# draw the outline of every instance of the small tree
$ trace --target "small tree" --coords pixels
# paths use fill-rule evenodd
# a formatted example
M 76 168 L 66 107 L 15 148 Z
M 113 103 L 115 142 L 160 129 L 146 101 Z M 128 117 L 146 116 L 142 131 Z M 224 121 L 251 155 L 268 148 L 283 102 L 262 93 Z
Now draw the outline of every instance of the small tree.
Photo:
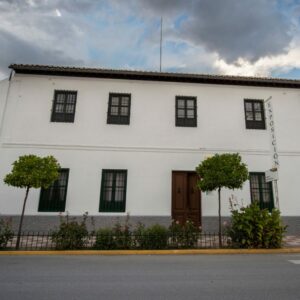
M 11 172 L 5 176 L 4 181 L 8 185 L 20 188 L 26 188 L 26 191 L 23 206 L 22 212 L 19 225 L 16 247 L 16 249 L 19 249 L 20 239 L 25 209 L 27 199 L 30 188 L 47 188 L 57 179 L 59 175 L 58 170 L 60 166 L 56 159 L 52 156 L 43 157 L 39 157 L 34 155 L 23 155 L 25 156 L 20 156 L 18 160 L 13 163 L 13 167 Z
M 199 176 L 198 187 L 203 191 L 211 191 L 218 190 L 218 202 L 219 210 L 218 208 L 219 222 L 219 244 L 222 248 L 221 227 L 221 188 L 226 187 L 224 188 L 234 189 L 241 188 L 243 184 L 248 178 L 248 171 L 246 166 L 243 162 L 242 164 L 240 155 L 236 153 L 237 154 L 217 154 L 212 157 L 208 158 L 201 163 L 196 169 Z

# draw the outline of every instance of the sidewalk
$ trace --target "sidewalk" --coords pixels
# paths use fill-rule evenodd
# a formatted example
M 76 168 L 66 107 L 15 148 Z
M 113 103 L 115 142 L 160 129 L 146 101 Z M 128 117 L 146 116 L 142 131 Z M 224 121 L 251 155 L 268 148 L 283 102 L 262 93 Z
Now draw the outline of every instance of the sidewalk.
M 16 251 L 12 250 L 8 250 L 0 251 L 0 256 L 7 255 L 185 255 L 208 254 L 214 255 L 231 254 L 284 254 L 291 253 L 300 254 L 300 236 L 285 236 L 283 240 L 283 248 L 279 249 L 225 249 L 227 248 L 220 249 L 216 248 L 204 249 L 191 249 L 169 250 L 64 250 L 23 250 Z
M 272 249 L 191 249 L 169 250 L 54 250 L 28 251 L 30 250 L 22 251 L 23 250 L 15 251 L 0 251 L 0 256 L 19 255 L 23 256 L 26 255 L 32 256 L 31 255 L 38 256 L 42 255 L 46 256 L 67 255 L 92 255 L 109 256 L 132 255 L 224 255 L 247 254 L 300 254 L 300 247 L 288 247 L 290 248 Z
M 300 236 L 285 236 L 283 240 L 284 244 L 283 242 L 283 247 L 288 247 L 286 248 L 295 247 L 300 247 Z

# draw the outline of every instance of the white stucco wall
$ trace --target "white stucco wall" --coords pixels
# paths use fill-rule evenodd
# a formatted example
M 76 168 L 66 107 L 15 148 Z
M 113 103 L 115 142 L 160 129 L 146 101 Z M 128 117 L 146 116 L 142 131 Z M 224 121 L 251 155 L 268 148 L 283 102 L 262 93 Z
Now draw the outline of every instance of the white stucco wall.
M 5 79 L 0 81 L 0 137 L 1 135 L 1 128 L 4 120 L 3 119 L 4 112 L 7 96 L 8 89 L 9 85 L 9 83 L 8 79 Z
M 0 160 L 0 214 L 19 214 L 24 191 L 5 186 L 2 182 L 3 177 L 10 170 L 11 164 L 20 155 L 31 153 L 42 155 L 54 155 L 63 167 L 70 169 L 66 208 L 71 214 L 81 214 L 86 211 L 93 215 L 98 215 L 100 193 L 101 169 L 128 169 L 126 212 L 132 215 L 148 215 L 171 216 L 171 170 L 193 170 L 207 155 L 225 152 L 240 152 L 250 171 L 263 172 L 271 167 L 269 132 L 265 130 L 249 130 L 245 129 L 244 98 L 265 99 L 272 96 L 280 164 L 279 180 L 280 208 L 283 214 L 292 216 L 300 214 L 297 185 L 300 180 L 299 170 L 300 164 L 300 143 L 298 132 L 300 121 L 300 90 L 290 89 L 159 82 L 84 78 L 16 75 L 12 80 L 1 139 Z M 50 119 L 54 89 L 78 90 L 75 123 L 51 123 Z M 118 92 L 131 93 L 131 112 L 130 125 L 108 125 L 106 121 L 109 92 Z M 196 96 L 198 108 L 198 124 L 196 128 L 175 126 L 175 95 Z M 217 214 L 217 201 L 215 192 L 208 195 L 202 193 L 202 215 L 212 216 Z M 37 212 L 39 191 L 32 190 L 26 210 L 27 214 L 44 214 Z M 233 191 L 238 199 L 243 199 L 245 204 L 250 202 L 249 182 L 246 182 L 242 191 Z M 229 215 L 228 198 L 233 192 L 224 190 L 222 214 Z

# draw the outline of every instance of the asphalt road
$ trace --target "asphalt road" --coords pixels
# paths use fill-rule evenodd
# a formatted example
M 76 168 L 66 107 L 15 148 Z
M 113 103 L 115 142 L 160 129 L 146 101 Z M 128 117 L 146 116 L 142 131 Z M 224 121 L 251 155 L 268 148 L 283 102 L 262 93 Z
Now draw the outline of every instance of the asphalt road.
M 287 300 L 300 299 L 300 263 L 300 255 L 196 255 L 192 256 L 0 256 L 0 300 L 65 299 L 90 299 L 184 299 L 256 299 L 283 299 Z

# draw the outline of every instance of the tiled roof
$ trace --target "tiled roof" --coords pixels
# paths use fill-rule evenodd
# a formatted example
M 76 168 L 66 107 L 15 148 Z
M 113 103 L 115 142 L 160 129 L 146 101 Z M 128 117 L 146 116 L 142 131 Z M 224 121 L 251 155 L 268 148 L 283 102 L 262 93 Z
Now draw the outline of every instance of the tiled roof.
M 69 67 L 63 66 L 40 65 L 12 64 L 8 67 L 12 69 L 17 73 L 26 74 L 53 75 L 58 76 L 92 77 L 101 78 L 107 78 L 139 80 L 166 81 L 171 82 L 185 82 L 198 83 L 217 84 L 234 85 L 251 86 L 274 87 L 296 88 L 300 88 L 300 80 L 287 79 L 264 77 L 254 77 L 236 76 L 220 75 L 200 74 L 164 72 L 129 70 L 106 69 L 98 68 Z

